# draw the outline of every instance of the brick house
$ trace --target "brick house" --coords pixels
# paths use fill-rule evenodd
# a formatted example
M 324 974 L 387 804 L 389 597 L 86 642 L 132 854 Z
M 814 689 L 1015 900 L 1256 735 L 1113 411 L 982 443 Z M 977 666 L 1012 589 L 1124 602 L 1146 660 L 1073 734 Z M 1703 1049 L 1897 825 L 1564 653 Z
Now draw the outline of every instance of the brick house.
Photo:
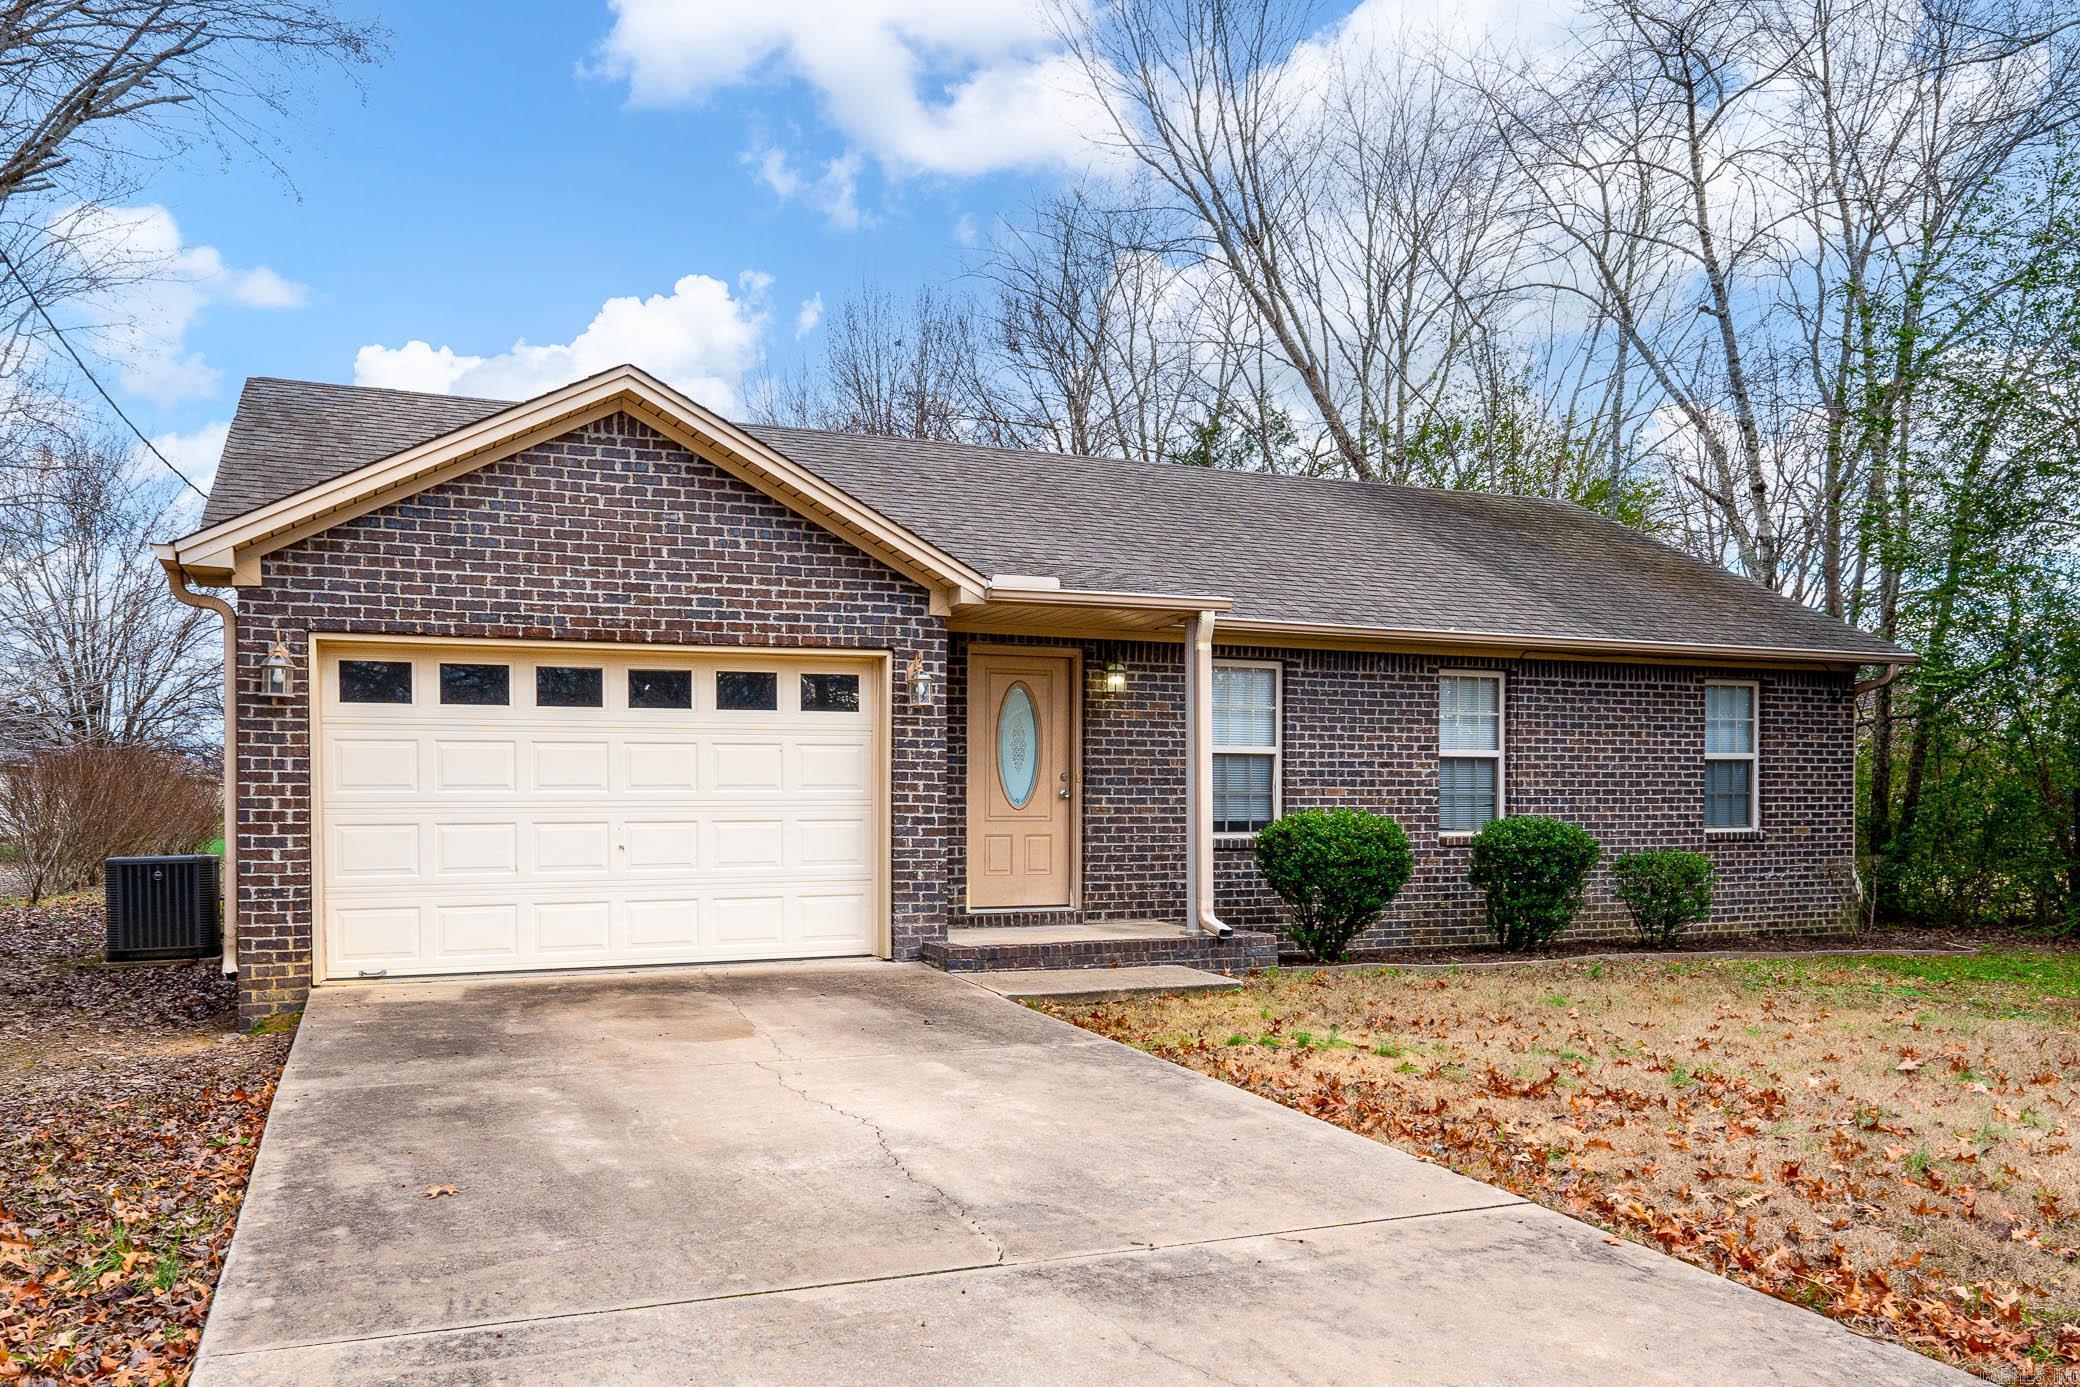
M 1279 916 L 1249 853 L 1253 829 L 1297 806 L 1354 805 L 1393 814 L 1416 845 L 1416 876 L 1361 949 L 1480 940 L 1480 900 L 1464 882 L 1469 834 L 1502 813 L 1556 814 L 1586 825 L 1607 849 L 1676 845 L 1708 852 L 1722 876 L 1713 928 L 1839 929 L 1853 910 L 1853 705 L 1858 669 L 1909 660 L 1894 647 L 1577 508 L 1540 501 L 735 425 L 626 366 L 518 404 L 264 379 L 247 382 L 200 531 L 158 549 L 177 593 L 226 613 L 230 917 L 226 950 L 248 1019 L 297 1006 L 314 980 L 868 954 L 966 968 L 1182 960 L 1235 968 L 1273 960 Z M 1620 919 L 1600 875 L 1582 930 L 1609 931 Z M 190 591 L 188 582 L 234 588 L 234 605 Z

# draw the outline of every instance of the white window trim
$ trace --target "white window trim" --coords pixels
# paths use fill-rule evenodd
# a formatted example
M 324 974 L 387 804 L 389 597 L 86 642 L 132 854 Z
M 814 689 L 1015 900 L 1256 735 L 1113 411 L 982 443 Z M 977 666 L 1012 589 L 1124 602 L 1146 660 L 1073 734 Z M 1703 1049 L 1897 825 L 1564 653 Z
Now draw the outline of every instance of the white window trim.
M 1704 761 L 1747 761 L 1750 766 L 1750 813 L 1748 825 L 1740 826 L 1704 827 L 1708 837 L 1751 834 L 1761 831 L 1760 763 L 1762 742 L 1761 721 L 1761 685 L 1757 680 L 1709 679 L 1704 682 L 1704 687 L 1738 687 L 1750 690 L 1750 751 L 1744 753 L 1704 752 Z M 1704 813 L 1704 795 L 1700 788 L 1699 811 L 1702 819 Z M 1701 717 L 1708 721 L 1708 713 L 1701 709 Z M 1701 694 L 1701 703 L 1707 697 Z
M 1438 698 L 1433 709 L 1433 726 L 1438 738 L 1436 759 L 1493 759 L 1496 765 L 1496 795 L 1495 816 L 1498 820 L 1507 816 L 1506 783 L 1507 722 L 1508 690 L 1506 672 L 1493 669 L 1456 668 L 1439 668 L 1435 673 Z M 1484 678 L 1493 680 L 1497 686 L 1497 745 L 1493 751 L 1475 751 L 1445 748 L 1442 744 L 1442 682 L 1448 678 Z M 1440 841 L 1467 842 L 1477 835 L 1478 830 L 1443 830 L 1440 826 L 1438 833 Z M 1432 809 L 1433 817 L 1440 812 L 1437 797 L 1433 796 Z
M 1213 668 L 1268 669 L 1273 673 L 1274 708 L 1273 737 L 1269 747 L 1224 747 L 1216 743 L 1212 749 L 1213 755 L 1267 755 L 1272 763 L 1272 793 L 1271 820 L 1275 823 L 1282 815 L 1283 752 L 1282 747 L 1284 714 L 1283 663 L 1277 661 L 1230 659 L 1215 659 Z M 1215 831 L 1215 842 L 1239 843 L 1255 840 L 1257 831 Z M 1211 712 L 1211 693 L 1209 688 L 1209 712 Z

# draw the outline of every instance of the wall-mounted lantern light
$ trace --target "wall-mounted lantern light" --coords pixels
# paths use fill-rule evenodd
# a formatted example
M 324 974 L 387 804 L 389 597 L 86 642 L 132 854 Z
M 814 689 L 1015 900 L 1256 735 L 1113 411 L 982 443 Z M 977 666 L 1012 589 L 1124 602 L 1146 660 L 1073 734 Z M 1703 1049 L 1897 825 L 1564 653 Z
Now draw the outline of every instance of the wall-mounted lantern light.
M 271 645 L 268 653 L 260 668 L 262 679 L 262 692 L 269 697 L 284 697 L 290 692 L 291 678 L 293 667 L 288 649 L 278 637 Z
M 1123 693 L 1127 687 L 1127 669 L 1124 661 L 1117 659 L 1107 661 L 1103 668 L 1102 679 L 1102 689 L 1109 694 Z
M 937 691 L 935 678 L 926 668 L 921 658 L 913 658 L 906 669 L 905 680 L 910 702 L 916 707 L 930 707 L 934 705 Z

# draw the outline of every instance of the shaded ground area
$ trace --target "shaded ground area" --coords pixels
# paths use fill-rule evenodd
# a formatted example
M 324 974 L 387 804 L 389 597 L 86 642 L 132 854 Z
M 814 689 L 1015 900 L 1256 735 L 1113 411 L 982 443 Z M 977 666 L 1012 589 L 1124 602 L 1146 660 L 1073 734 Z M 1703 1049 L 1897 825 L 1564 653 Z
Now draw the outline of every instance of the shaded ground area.
M 100 965 L 104 921 L 99 900 L 80 898 L 36 908 L 0 901 L 0 1382 L 142 1384 L 185 1382 L 288 1043 L 287 1035 L 245 1036 L 235 1032 L 233 988 L 214 962 L 128 967 Z
M 2080 1081 L 2080 953 L 2007 949 L 1966 957 L 1656 961 L 1397 974 L 1393 970 L 1265 975 L 1237 992 L 1048 1008 L 1093 1030 L 1521 1194 L 1836 1318 L 1865 1334 L 1902 1341 L 2001 1381 L 2066 1380 L 2080 1360 L 2080 1164 L 2072 1135 Z

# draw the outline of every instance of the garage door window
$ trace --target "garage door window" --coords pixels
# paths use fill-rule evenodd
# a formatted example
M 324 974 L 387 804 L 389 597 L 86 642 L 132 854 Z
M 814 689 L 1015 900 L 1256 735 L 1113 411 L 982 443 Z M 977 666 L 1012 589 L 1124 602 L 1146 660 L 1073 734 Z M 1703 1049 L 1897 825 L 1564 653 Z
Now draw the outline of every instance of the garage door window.
M 855 674 L 834 674 L 810 673 L 801 676 L 801 707 L 804 712 L 857 712 L 859 708 L 859 676 Z
M 723 711 L 774 711 L 777 706 L 777 674 L 770 672 L 721 671 L 716 674 L 716 707 Z
M 630 670 L 628 677 L 628 706 L 633 709 L 691 709 L 692 676 L 690 671 L 676 670 Z
M 412 702 L 412 664 L 408 661 L 341 660 L 339 667 L 339 698 L 342 703 L 369 703 L 408 704 Z
M 509 703 L 509 666 L 502 664 L 471 664 L 441 662 L 440 667 L 440 702 L 445 705 L 469 705 L 504 706 Z
M 598 667 L 573 667 L 539 666 L 536 671 L 536 705 L 542 707 L 599 708 L 603 703 L 603 686 L 602 669 Z

